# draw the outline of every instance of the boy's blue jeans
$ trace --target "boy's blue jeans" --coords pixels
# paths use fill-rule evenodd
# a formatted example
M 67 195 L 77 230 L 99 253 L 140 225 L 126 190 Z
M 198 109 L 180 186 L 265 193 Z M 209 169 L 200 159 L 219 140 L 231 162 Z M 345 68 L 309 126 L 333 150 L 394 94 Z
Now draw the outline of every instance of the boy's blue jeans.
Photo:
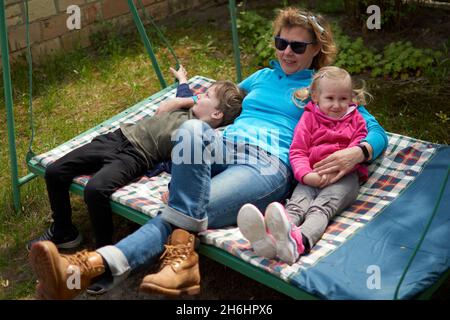
M 130 271 L 154 261 L 162 252 L 173 227 L 179 227 L 189 231 L 198 232 L 211 228 L 218 228 L 236 225 L 237 213 L 243 204 L 252 203 L 264 211 L 269 202 L 285 200 L 291 188 L 292 176 L 290 169 L 275 156 L 270 155 L 254 146 L 242 143 L 232 144 L 225 140 L 205 123 L 199 120 L 189 120 L 182 125 L 177 132 L 172 153 L 172 176 L 168 206 L 156 217 L 150 220 L 139 229 L 113 246 L 104 247 L 97 250 L 108 264 L 114 277 L 125 278 Z

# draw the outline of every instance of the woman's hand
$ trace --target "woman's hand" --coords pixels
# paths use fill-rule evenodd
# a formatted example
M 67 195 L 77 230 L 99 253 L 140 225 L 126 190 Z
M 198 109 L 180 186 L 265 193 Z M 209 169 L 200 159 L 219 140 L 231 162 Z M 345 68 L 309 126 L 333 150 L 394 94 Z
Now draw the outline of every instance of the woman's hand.
M 335 175 L 330 180 L 328 184 L 334 183 L 340 179 L 345 175 L 351 171 L 357 164 L 364 161 L 364 155 L 360 147 L 355 146 L 353 147 L 339 150 L 330 155 L 326 158 L 318 162 L 314 166 L 314 171 L 320 175 L 331 174 Z
M 180 84 L 185 83 L 187 83 L 187 72 L 181 64 L 178 70 L 176 70 L 171 67 L 170 68 L 171 73 L 175 76 L 174 77 L 178 80 Z

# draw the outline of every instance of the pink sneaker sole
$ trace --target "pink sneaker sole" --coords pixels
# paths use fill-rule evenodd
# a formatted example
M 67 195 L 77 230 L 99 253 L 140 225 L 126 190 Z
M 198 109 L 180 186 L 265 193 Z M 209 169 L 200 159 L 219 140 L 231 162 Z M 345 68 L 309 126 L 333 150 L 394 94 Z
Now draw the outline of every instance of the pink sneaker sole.
M 237 218 L 237 224 L 243 236 L 250 242 L 253 249 L 257 255 L 270 259 L 273 259 L 276 255 L 276 249 L 274 239 L 267 233 L 265 224 L 264 217 L 257 207 L 251 204 L 246 204 L 240 208 Z
M 269 231 L 276 241 L 276 253 L 279 259 L 291 265 L 297 261 L 300 255 L 304 250 L 302 242 L 300 248 L 291 234 L 292 230 L 292 225 L 288 218 L 284 207 L 279 202 L 273 202 L 266 208 L 265 217 L 266 223 Z

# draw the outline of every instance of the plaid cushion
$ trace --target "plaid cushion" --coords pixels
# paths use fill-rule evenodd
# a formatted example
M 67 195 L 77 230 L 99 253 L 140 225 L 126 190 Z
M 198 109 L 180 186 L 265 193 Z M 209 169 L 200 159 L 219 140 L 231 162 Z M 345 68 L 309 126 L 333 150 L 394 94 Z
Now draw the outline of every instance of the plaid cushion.
M 304 256 L 295 264 L 290 266 L 277 260 L 270 260 L 256 256 L 248 243 L 237 228 L 207 230 L 200 235 L 203 242 L 222 249 L 287 281 L 290 277 L 315 264 L 335 250 L 360 229 L 379 214 L 411 184 L 434 154 L 439 146 L 430 143 L 399 135 L 389 133 L 389 145 L 385 153 L 369 166 L 369 179 L 360 189 L 358 197 L 354 204 L 331 221 L 321 240 L 314 247 L 309 254 Z M 144 100 L 116 117 L 48 152 L 35 157 L 33 160 L 44 167 L 72 150 L 89 142 L 97 135 L 116 130 L 121 122 L 129 122 L 134 123 L 139 120 L 153 115 L 159 103 L 169 98 L 175 97 L 176 89 L 164 91 L 156 98 Z M 154 217 L 163 206 L 161 200 L 161 194 L 166 191 L 170 176 L 163 172 L 159 176 L 150 178 L 143 176 L 140 180 L 117 190 L 112 196 L 112 200 L 132 208 L 149 216 Z M 205 91 L 214 81 L 200 76 L 196 76 L 188 81 L 192 90 L 197 93 Z M 76 178 L 73 182 L 85 186 L 90 176 L 81 176 Z

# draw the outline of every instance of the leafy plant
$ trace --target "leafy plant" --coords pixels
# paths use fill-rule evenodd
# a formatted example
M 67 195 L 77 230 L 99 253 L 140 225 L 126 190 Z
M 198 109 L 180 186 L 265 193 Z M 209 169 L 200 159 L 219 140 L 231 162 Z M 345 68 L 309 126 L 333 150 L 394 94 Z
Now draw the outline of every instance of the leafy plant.
M 237 21 L 237 28 L 243 41 L 241 41 L 241 45 L 244 52 L 254 54 L 255 56 L 255 63 L 260 66 L 267 66 L 270 59 L 274 58 L 274 49 L 272 45 L 272 38 L 271 29 L 272 31 L 271 21 L 252 11 L 241 11 Z
M 438 118 L 442 124 L 445 124 L 450 121 L 450 116 L 449 116 L 444 112 L 442 110 L 437 113 L 434 114 L 438 117 Z
M 430 49 L 422 49 L 414 48 L 410 42 L 397 41 L 389 44 L 384 50 L 383 57 L 375 66 L 372 71 L 372 76 L 376 77 L 381 75 L 404 79 L 408 78 L 411 76 L 419 77 L 425 69 L 431 66 L 441 57 L 442 53 L 438 51 L 434 51 Z
M 391 43 L 384 48 L 383 52 L 378 52 L 374 49 L 366 45 L 361 37 L 354 39 L 343 33 L 339 26 L 333 24 L 333 29 L 335 40 L 339 50 L 335 64 L 347 70 L 352 74 L 358 74 L 366 72 L 370 72 L 372 77 L 381 77 L 379 76 L 405 79 L 411 77 L 420 77 L 427 70 L 437 65 L 442 56 L 442 52 L 425 49 L 414 48 L 410 42 L 406 42 L 400 41 Z M 274 49 L 272 43 L 271 25 L 269 20 L 252 11 L 242 11 L 238 20 L 238 29 L 241 35 L 243 52 L 254 56 L 253 61 L 260 66 L 267 66 L 270 59 L 274 57 Z M 446 68 L 441 72 L 447 72 Z
M 319 12 L 327 14 L 327 13 L 331 14 L 332 13 L 340 13 L 345 12 L 344 4 L 342 0 L 329 0 L 327 1 L 318 1 L 311 10 L 312 9 Z
M 442 44 L 440 50 L 441 54 L 436 60 L 436 65 L 429 66 L 424 70 L 424 74 L 429 81 L 435 85 L 439 86 L 443 83 L 447 83 L 450 76 L 450 40 L 448 40 Z
M 348 36 L 342 33 L 341 29 L 336 26 L 332 29 L 334 29 L 335 40 L 339 49 L 335 65 L 336 65 L 345 69 L 352 74 L 361 73 L 372 68 L 381 60 L 381 55 L 376 53 L 364 44 L 363 39 L 359 36 L 355 41 Z

